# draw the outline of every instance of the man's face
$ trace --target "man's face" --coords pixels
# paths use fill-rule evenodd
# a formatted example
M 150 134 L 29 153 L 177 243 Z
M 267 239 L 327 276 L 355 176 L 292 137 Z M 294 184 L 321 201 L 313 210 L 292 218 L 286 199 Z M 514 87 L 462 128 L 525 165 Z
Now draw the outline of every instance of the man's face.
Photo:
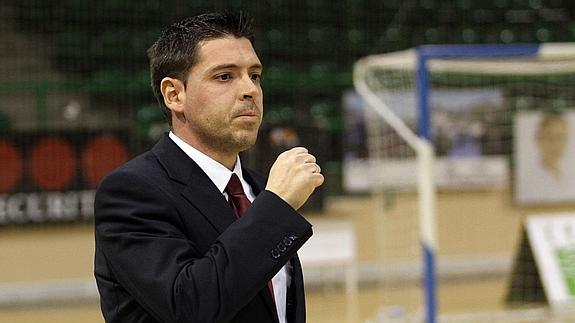
M 263 114 L 263 95 L 260 82 L 262 70 L 262 66 L 249 40 L 245 38 L 225 37 L 199 43 L 198 61 L 188 73 L 185 92 L 186 99 L 183 113 L 187 121 L 187 129 L 190 133 L 195 143 L 212 150 L 224 153 L 237 153 L 250 147 L 255 143 Z
M 561 160 L 567 147 L 568 133 L 568 126 L 564 119 L 557 118 L 548 120 L 548 121 L 540 126 L 536 137 L 538 146 L 543 159 L 548 161 L 550 163 L 555 164 Z

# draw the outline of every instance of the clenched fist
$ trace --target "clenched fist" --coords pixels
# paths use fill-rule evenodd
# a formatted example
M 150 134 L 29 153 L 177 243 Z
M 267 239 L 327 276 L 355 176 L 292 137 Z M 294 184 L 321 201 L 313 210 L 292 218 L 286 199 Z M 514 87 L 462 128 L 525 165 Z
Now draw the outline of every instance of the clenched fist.
M 302 147 L 295 147 L 280 154 L 272 166 L 269 175 L 266 189 L 274 193 L 280 197 L 296 210 L 302 206 L 317 187 L 321 185 L 324 181 L 320 166 L 316 164 L 316 159 L 313 155 L 309 154 L 307 149 Z

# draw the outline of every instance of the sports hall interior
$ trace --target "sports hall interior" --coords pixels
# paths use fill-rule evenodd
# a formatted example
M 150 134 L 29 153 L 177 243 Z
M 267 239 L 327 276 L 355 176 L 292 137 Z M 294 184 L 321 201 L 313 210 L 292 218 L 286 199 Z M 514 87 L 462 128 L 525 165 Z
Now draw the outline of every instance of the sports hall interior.
M 360 98 L 354 88 L 354 64 L 363 57 L 391 53 L 427 45 L 452 44 L 480 44 L 569 43 L 575 41 L 575 3 L 569 0 L 384 0 L 357 0 L 175 1 L 169 5 L 159 0 L 46 1 L 8 0 L 0 2 L 0 275 L 0 322 L 31 323 L 103 322 L 93 275 L 94 239 L 91 205 L 97 184 L 105 174 L 128 159 L 150 148 L 168 127 L 150 89 L 146 51 L 165 26 L 189 16 L 210 11 L 246 11 L 255 21 L 255 48 L 265 68 L 263 81 L 265 113 L 256 146 L 241 155 L 248 165 L 266 174 L 279 153 L 295 145 L 307 146 L 317 157 L 326 181 L 301 210 L 314 226 L 314 236 L 300 254 L 305 275 L 308 322 L 425 322 L 426 302 L 421 246 L 420 199 L 415 185 L 374 189 L 367 183 L 373 172 L 366 166 L 372 153 L 367 128 L 354 129 L 349 102 Z M 516 146 L 513 108 L 497 116 L 502 134 L 497 139 L 500 170 L 494 180 L 484 185 L 438 185 L 436 197 L 435 309 L 440 322 L 563 322 L 553 310 L 529 247 L 525 220 L 533 215 L 575 214 L 575 198 L 522 204 L 518 199 Z M 542 84 L 535 96 L 539 103 L 547 90 L 556 112 L 571 113 L 575 97 L 573 90 L 556 93 L 552 82 Z M 399 139 L 397 158 L 414 159 L 414 154 Z M 437 158 L 448 158 L 450 148 L 436 143 Z M 562 80 L 562 89 L 573 87 L 574 73 Z M 481 170 L 473 169 L 473 175 L 481 177 Z

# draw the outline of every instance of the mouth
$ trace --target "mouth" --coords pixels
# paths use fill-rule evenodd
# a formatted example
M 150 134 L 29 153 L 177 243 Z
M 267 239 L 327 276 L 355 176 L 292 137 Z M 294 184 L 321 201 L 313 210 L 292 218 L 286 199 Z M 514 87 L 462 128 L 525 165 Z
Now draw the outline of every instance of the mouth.
M 260 119 L 258 115 L 253 114 L 243 114 L 235 117 L 234 119 L 238 121 L 243 122 L 255 123 L 259 122 Z
M 237 113 L 237 117 L 259 117 L 259 113 L 256 111 L 244 111 L 238 114 Z
M 260 116 L 260 112 L 255 105 L 249 105 L 241 108 L 239 112 L 235 115 L 235 118 L 244 119 L 248 120 L 257 119 L 259 120 Z

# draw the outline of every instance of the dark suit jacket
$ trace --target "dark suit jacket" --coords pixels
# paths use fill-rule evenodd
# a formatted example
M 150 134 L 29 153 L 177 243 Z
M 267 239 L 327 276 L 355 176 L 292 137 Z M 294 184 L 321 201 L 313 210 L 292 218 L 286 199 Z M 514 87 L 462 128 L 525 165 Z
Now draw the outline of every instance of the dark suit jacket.
M 312 234 L 311 225 L 291 207 L 274 193 L 264 190 L 266 179 L 247 169 L 243 169 L 245 179 L 249 182 L 257 196 L 248 211 L 238 221 L 226 200 L 209 178 L 166 134 L 152 150 L 137 157 L 107 176 L 100 185 L 95 199 L 95 275 L 101 298 L 101 309 L 107 322 L 169 322 L 277 322 L 277 312 L 266 284 L 287 261 L 291 270 L 291 282 L 288 289 L 287 314 L 289 322 L 305 322 L 305 303 L 301 268 L 296 252 Z

